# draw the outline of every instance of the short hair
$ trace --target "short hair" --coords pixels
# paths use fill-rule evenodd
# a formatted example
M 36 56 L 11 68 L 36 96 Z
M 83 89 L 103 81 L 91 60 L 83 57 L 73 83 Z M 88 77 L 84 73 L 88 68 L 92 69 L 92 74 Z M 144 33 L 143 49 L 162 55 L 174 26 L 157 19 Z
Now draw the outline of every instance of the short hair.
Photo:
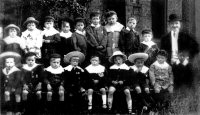
M 25 54 L 25 59 L 26 59 L 31 56 L 36 56 L 36 53 L 32 52 L 29 52 Z
M 61 60 L 61 55 L 56 53 L 52 54 L 51 54 L 50 58 L 50 62 L 52 59 L 60 58 Z
M 153 33 L 151 29 L 144 29 L 143 31 L 142 29 L 142 33 L 141 31 L 142 35 L 147 34 L 152 34 L 153 36 Z
M 163 56 L 167 58 L 168 57 L 168 53 L 164 50 L 159 50 L 157 53 L 157 57 L 159 55 Z
M 78 22 L 82 22 L 85 26 L 85 19 L 80 17 L 79 17 L 75 19 L 75 26 Z
M 90 17 L 91 20 L 92 18 L 97 16 L 100 17 L 101 17 L 101 14 L 99 10 L 91 12 Z
M 127 22 L 134 20 L 136 20 L 137 23 L 137 18 L 133 16 L 134 17 L 129 17 Z
M 108 18 L 114 15 L 116 15 L 118 14 L 114 11 L 108 11 L 105 15 L 106 18 Z

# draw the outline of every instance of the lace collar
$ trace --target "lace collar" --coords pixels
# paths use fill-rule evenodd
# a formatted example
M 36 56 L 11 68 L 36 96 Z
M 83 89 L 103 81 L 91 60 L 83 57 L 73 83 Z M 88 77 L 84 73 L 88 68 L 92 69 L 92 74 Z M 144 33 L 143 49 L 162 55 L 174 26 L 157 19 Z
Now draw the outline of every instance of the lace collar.
M 20 43 L 22 39 L 18 36 L 17 36 L 13 38 L 9 36 L 7 36 L 7 37 L 3 39 L 6 44 L 10 44 L 15 43 L 20 44 Z
M 147 42 L 143 41 L 142 43 L 146 45 L 150 48 L 154 45 L 155 45 L 155 42 L 151 41 Z
M 33 35 L 38 36 L 38 34 L 40 34 L 41 32 L 42 31 L 36 28 L 32 31 L 29 31 L 28 29 L 23 32 L 22 31 L 22 36 L 24 36 Z
M 130 31 L 131 29 L 128 27 L 126 27 L 126 30 Z M 132 28 L 133 32 L 137 32 L 133 29 Z
M 148 67 L 144 66 L 143 66 L 141 70 L 141 72 L 145 74 L 145 72 L 146 74 L 149 69 Z M 131 68 L 135 71 L 139 70 L 138 69 L 135 65 L 129 67 Z
M 154 65 L 162 69 L 170 67 L 169 66 L 169 64 L 165 62 L 162 64 L 158 63 L 158 61 L 157 61 L 153 63 L 155 64 Z
M 33 69 L 39 65 L 40 64 L 35 63 L 32 67 L 28 66 L 28 64 L 24 64 L 22 68 L 28 71 L 32 71 Z
M 116 32 L 114 31 L 119 32 L 120 32 L 124 26 L 118 22 L 114 23 L 116 24 L 111 25 L 107 24 L 105 27 L 106 31 L 109 32 Z
M 75 32 L 84 36 L 86 35 L 86 31 L 85 30 L 83 31 L 76 30 Z
M 15 66 L 11 68 L 7 74 L 6 68 L 5 68 L 2 70 L 5 75 L 9 75 L 16 71 L 21 71 Z
M 92 22 L 91 26 L 95 28 L 99 28 L 101 25 L 100 24 L 96 25 L 95 26 Z
M 72 32 L 70 31 L 66 33 L 65 34 L 62 30 L 60 33 L 60 35 L 61 37 L 68 38 L 72 36 Z
M 43 35 L 47 36 L 46 37 L 54 35 L 60 33 L 54 28 L 48 29 L 44 28 L 43 33 Z
M 118 69 L 129 70 L 131 68 L 129 67 L 124 63 L 123 64 L 119 66 L 115 64 L 114 65 L 109 68 L 111 69 Z
M 69 65 L 68 66 L 64 68 L 64 70 L 71 71 L 74 67 L 75 66 Z M 85 71 L 81 68 L 82 67 L 77 66 L 75 67 L 79 69 L 83 72 Z
M 55 69 L 50 66 L 45 69 L 45 70 L 53 74 L 62 74 L 60 73 L 64 72 L 64 68 L 61 66 L 56 69 Z
M 101 73 L 105 72 L 105 67 L 101 65 L 95 66 L 94 67 L 91 63 L 90 65 L 86 67 L 86 70 L 90 73 Z

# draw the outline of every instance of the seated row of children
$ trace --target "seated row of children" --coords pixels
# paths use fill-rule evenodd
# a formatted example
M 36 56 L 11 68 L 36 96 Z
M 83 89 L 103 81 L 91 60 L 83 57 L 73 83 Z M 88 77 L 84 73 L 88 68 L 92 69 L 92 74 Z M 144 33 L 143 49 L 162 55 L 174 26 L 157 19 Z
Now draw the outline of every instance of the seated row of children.
M 101 13 L 97 11 L 90 14 L 90 18 L 91 24 L 87 26 L 84 18 L 76 18 L 74 26 L 75 26 L 75 31 L 72 30 L 73 27 L 69 19 L 63 19 L 61 22 L 61 31 L 56 30 L 54 26 L 55 21 L 54 17 L 50 16 L 45 16 L 44 30 L 40 30 L 36 27 L 39 26 L 39 22 L 34 17 L 30 17 L 25 21 L 23 26 L 27 28 L 20 37 L 17 35 L 20 35 L 20 28 L 12 23 L 5 28 L 5 32 L 9 35 L 1 41 L 1 52 L 8 51 L 13 51 L 17 52 L 23 56 L 28 52 L 35 52 L 37 55 L 37 60 L 44 64 L 45 68 L 49 66 L 48 60 L 49 60 L 51 54 L 56 53 L 60 54 L 62 57 L 66 54 L 72 51 L 79 51 L 83 53 L 86 57 L 85 65 L 89 64 L 89 60 L 91 56 L 95 54 L 99 55 L 102 60 L 102 64 L 106 64 L 108 59 L 113 53 L 115 51 L 119 50 L 123 52 L 127 56 L 134 53 L 139 52 L 145 52 L 149 54 L 149 57 L 154 56 L 153 61 L 151 57 L 146 63 L 149 67 L 155 60 L 155 53 L 158 49 L 157 45 L 152 40 L 153 34 L 151 30 L 147 29 L 142 32 L 142 36 L 143 42 L 141 42 L 140 38 L 140 34 L 135 30 L 137 23 L 137 19 L 134 17 L 130 17 L 127 22 L 127 27 L 125 27 L 117 21 L 117 13 L 113 11 L 107 12 L 105 16 L 107 20 L 107 24 L 104 26 L 101 25 Z
M 125 94 L 125 98 L 127 106 L 126 111 L 128 113 L 133 113 L 144 107 L 148 110 L 150 108 L 149 104 L 145 102 L 149 102 L 150 96 L 159 103 L 162 100 L 158 100 L 161 89 L 171 93 L 173 92 L 173 75 L 171 66 L 166 61 L 167 55 L 166 51 L 160 50 L 157 54 L 155 63 L 151 64 L 150 69 L 143 64 L 148 58 L 148 54 L 144 53 L 134 53 L 129 56 L 127 61 L 127 56 L 120 51 L 115 51 L 111 57 L 109 57 L 109 61 L 112 65 L 107 69 L 102 65 L 100 63 L 100 57 L 97 55 L 92 56 L 90 60 L 91 63 L 86 68 L 82 68 L 78 65 L 85 61 L 85 55 L 78 51 L 73 51 L 64 56 L 64 62 L 70 64 L 65 67 L 60 65 L 62 59 L 59 54 L 52 54 L 50 58 L 50 67 L 45 68 L 40 64 L 36 64 L 36 54 L 32 52 L 26 53 L 26 63 L 21 68 L 17 68 L 15 62 L 20 59 L 20 55 L 14 52 L 5 52 L 0 54 L 0 58 L 5 60 L 5 67 L 1 73 L 2 85 L 1 91 L 2 99 L 2 106 L 4 111 L 9 112 L 15 112 L 19 113 L 23 111 L 29 114 L 37 114 L 38 111 L 43 112 L 47 111 L 54 114 L 59 111 L 71 110 L 75 113 L 81 111 L 81 106 L 87 106 L 88 106 L 87 110 L 91 111 L 95 102 L 93 99 L 93 95 L 97 92 L 101 94 L 102 99 L 102 103 L 101 105 L 102 109 L 108 109 L 108 112 L 113 112 L 113 102 L 119 102 L 118 97 L 116 97 L 115 92 L 119 92 Z M 84 105 L 82 98 L 84 94 L 87 98 L 86 105 Z M 125 62 L 129 61 L 133 65 L 128 66 Z M 72 108 L 70 104 L 73 104 Z M 154 92 L 156 93 L 149 93 Z

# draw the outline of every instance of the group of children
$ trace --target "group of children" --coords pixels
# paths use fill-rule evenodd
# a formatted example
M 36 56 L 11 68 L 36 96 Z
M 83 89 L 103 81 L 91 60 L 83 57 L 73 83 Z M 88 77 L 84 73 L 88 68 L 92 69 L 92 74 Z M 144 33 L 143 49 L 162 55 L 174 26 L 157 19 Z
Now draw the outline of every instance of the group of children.
M 160 50 L 152 40 L 153 34 L 149 28 L 142 31 L 143 43 L 140 39 L 140 35 L 135 29 L 137 22 L 136 18 L 132 17 L 128 19 L 126 28 L 117 21 L 117 14 L 113 10 L 106 13 L 107 24 L 104 26 L 100 25 L 101 16 L 100 12 L 96 11 L 91 13 L 90 17 L 91 21 L 90 25 L 86 27 L 84 19 L 80 18 L 75 19 L 75 30 L 72 34 L 70 30 L 70 23 L 67 19 L 62 21 L 61 33 L 54 28 L 54 18 L 50 16 L 45 17 L 44 30 L 41 31 L 35 27 L 40 23 L 35 18 L 30 17 L 23 23 L 28 29 L 22 33 L 21 37 L 16 36 L 20 32 L 20 28 L 13 24 L 8 25 L 5 30 L 9 35 L 3 39 L 1 47 L 2 52 L 0 58 L 5 60 L 5 66 L 1 74 L 1 81 L 2 109 L 8 113 L 12 113 L 37 114 L 45 112 L 55 115 L 58 111 L 64 114 L 65 112 L 78 113 L 82 110 L 83 106 L 86 106 L 86 110 L 93 111 L 95 101 L 93 98 L 95 94 L 100 94 L 102 99 L 101 108 L 111 113 L 115 110 L 120 110 L 120 108 L 116 109 L 113 105 L 117 105 L 118 98 L 124 97 L 127 107 L 125 105 L 125 112 L 132 114 L 138 111 L 147 110 L 156 111 L 156 105 L 164 100 L 159 100 L 161 90 L 173 93 L 173 75 L 171 66 L 166 61 L 168 57 L 166 51 Z M 24 64 L 21 65 L 16 63 L 20 56 Z

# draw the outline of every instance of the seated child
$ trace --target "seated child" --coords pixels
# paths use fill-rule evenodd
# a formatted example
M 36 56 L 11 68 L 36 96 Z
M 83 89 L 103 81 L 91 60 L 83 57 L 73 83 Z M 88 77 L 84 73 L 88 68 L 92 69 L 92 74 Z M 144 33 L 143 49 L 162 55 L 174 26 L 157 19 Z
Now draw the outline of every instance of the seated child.
M 167 91 L 169 93 L 173 93 L 173 83 L 174 83 L 173 79 L 173 75 L 172 68 L 166 61 L 168 56 L 166 55 L 168 55 L 166 51 L 164 50 L 160 50 L 157 54 L 157 59 L 150 67 L 149 71 L 150 81 L 154 88 L 155 94 L 155 101 L 156 99 L 158 105 L 158 103 L 162 103 L 164 101 L 162 97 L 165 97 L 165 95 L 159 93 L 162 91 Z M 169 100 L 171 99 L 166 99 Z
M 40 49 L 42 46 L 42 41 L 43 43 L 42 37 L 41 30 L 37 29 L 36 25 L 40 23 L 33 17 L 30 17 L 24 22 L 24 26 L 28 27 L 27 28 L 23 33 L 22 31 L 21 40 L 22 38 L 25 42 L 25 53 L 32 52 L 36 53 L 36 57 L 39 58 L 41 58 L 41 49 Z
M 133 70 L 134 73 L 132 77 L 131 78 L 131 87 L 133 87 L 133 88 L 136 92 L 136 100 L 137 106 L 136 104 L 137 108 L 135 108 L 140 110 L 142 107 L 146 107 L 144 108 L 147 109 L 148 104 L 146 99 L 148 95 L 146 95 L 150 93 L 149 86 L 149 75 L 148 77 L 149 68 L 144 65 L 145 62 L 148 58 L 148 54 L 144 53 L 135 53 L 131 55 L 128 58 L 128 60 L 132 63 L 134 63 L 134 65 L 129 67 Z
M 42 32 L 43 40 L 42 49 L 41 47 L 42 59 L 44 61 L 42 61 L 45 67 L 48 67 L 49 65 L 49 61 L 51 54 L 58 53 L 60 53 L 60 38 L 59 31 L 57 31 L 54 27 L 54 23 L 55 19 L 51 16 L 47 16 L 45 17 L 44 30 Z
M 99 11 L 93 11 L 90 15 L 91 25 L 90 25 L 86 28 L 86 32 L 88 47 L 87 57 L 89 58 L 93 55 L 100 55 L 98 56 L 102 59 L 101 62 L 103 65 L 105 62 L 105 60 L 104 60 L 107 55 L 107 47 L 106 49 L 107 45 L 107 33 L 105 29 L 101 24 L 100 22 L 101 18 L 101 15 Z
M 75 21 L 75 26 L 76 30 L 75 31 L 72 35 L 73 50 L 81 52 L 85 55 L 86 55 L 87 51 L 86 35 L 86 32 L 84 28 L 85 26 L 85 22 L 83 18 L 77 18 Z
M 135 17 L 131 17 L 128 19 L 127 26 L 127 27 L 122 29 L 121 33 L 120 34 L 119 43 L 118 41 L 119 50 L 125 53 L 126 56 L 128 56 L 139 51 L 140 44 L 140 40 L 139 33 L 135 30 L 136 24 L 137 26 L 137 21 Z
M 86 67 L 86 69 L 89 74 L 88 83 L 87 81 L 88 87 L 87 85 L 88 89 L 88 101 L 89 99 L 88 106 L 88 110 L 92 110 L 92 99 L 94 98 L 92 98 L 94 90 L 95 91 L 100 91 L 102 96 L 102 103 L 103 101 L 102 107 L 103 109 L 107 108 L 106 101 L 107 103 L 106 94 L 106 77 L 105 79 L 106 75 L 106 71 L 104 66 L 100 65 L 100 61 L 99 56 L 94 56 L 96 55 L 92 56 L 90 61 L 91 63 L 90 65 Z
M 3 52 L 7 51 L 11 51 L 19 53 L 22 57 L 24 53 L 23 51 L 25 48 L 24 42 L 18 35 L 20 31 L 20 28 L 17 26 L 13 24 L 9 24 L 9 25 L 5 27 L 5 31 L 7 35 L 8 33 L 8 36 L 3 39 L 3 43 L 1 47 Z
M 25 56 L 26 64 L 23 64 L 22 69 L 23 75 L 24 73 L 23 82 L 23 87 L 22 96 L 22 100 L 26 102 L 25 104 L 24 102 L 24 110 L 25 108 L 27 112 L 33 113 L 37 112 L 40 108 L 36 108 L 40 105 L 37 105 L 36 101 L 41 99 L 42 97 L 42 92 L 41 94 L 42 89 L 43 73 L 43 66 L 39 64 L 36 63 L 36 53 L 32 52 L 29 52 L 25 54 Z M 35 96 L 36 94 L 37 98 Z
M 117 13 L 114 11 L 108 11 L 105 16 L 106 19 L 108 23 L 105 26 L 105 28 L 108 34 L 108 46 L 107 48 L 108 56 L 111 56 L 113 53 L 114 52 L 118 50 L 119 50 L 118 43 L 120 35 L 120 33 L 124 26 L 118 22 L 117 23 L 118 16 L 117 18 Z
M 12 52 L 5 52 L 0 54 L 0 60 L 5 62 L 5 68 L 2 69 L 1 74 L 1 87 L 2 97 L 1 103 L 2 111 L 5 111 L 7 115 L 8 114 L 17 114 L 17 115 L 21 113 L 21 96 L 22 86 L 22 82 L 21 78 L 22 74 L 21 70 L 15 66 L 17 61 L 19 61 L 21 57 L 18 53 Z
M 111 66 L 108 71 L 108 84 L 109 88 L 108 93 L 108 110 L 110 111 L 112 108 L 113 100 L 113 96 L 116 90 L 122 91 L 124 92 L 126 96 L 126 100 L 128 108 L 128 112 L 131 113 L 132 113 L 132 101 L 130 91 L 127 82 L 129 81 L 130 71 L 130 67 L 125 64 L 126 59 L 127 59 L 126 55 L 125 55 L 120 51 L 115 51 L 111 57 L 109 59 L 110 62 L 115 64 Z
M 68 112 L 76 113 L 78 114 L 85 105 L 83 106 L 84 103 L 83 102 L 82 97 L 85 93 L 86 81 L 86 77 L 88 77 L 85 70 L 80 67 L 79 64 L 84 62 L 85 58 L 85 55 L 82 53 L 78 51 L 73 51 L 64 56 L 64 62 L 71 64 L 64 68 L 65 69 L 64 76 L 65 76 L 64 81 L 64 87 L 67 92 L 68 96 L 68 100 L 67 100 L 70 107 L 69 109 L 70 111 Z
M 150 67 L 151 64 L 156 61 L 156 55 L 159 49 L 156 43 L 152 41 L 153 35 L 152 31 L 149 29 L 144 29 L 142 32 L 142 37 L 143 41 L 141 43 L 140 47 L 140 51 L 148 54 L 149 56 L 150 57 L 146 60 L 145 65 L 148 67 Z

